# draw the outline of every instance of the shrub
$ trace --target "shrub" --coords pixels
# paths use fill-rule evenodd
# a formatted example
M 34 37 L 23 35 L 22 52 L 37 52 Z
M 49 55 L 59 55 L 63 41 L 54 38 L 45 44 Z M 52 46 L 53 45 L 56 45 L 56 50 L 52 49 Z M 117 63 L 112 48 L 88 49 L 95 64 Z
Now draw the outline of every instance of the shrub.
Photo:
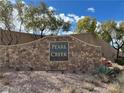
M 120 65 L 124 65 L 124 58 L 119 58 L 115 60 L 116 63 Z
M 110 68 L 104 65 L 101 65 L 98 69 L 98 73 L 103 74 L 109 76 L 110 80 L 111 81 L 115 80 L 115 79 L 117 76 L 117 74 L 118 76 L 121 71 L 120 69 L 116 67 Z
M 112 72 L 112 70 L 108 67 L 104 65 L 102 65 L 97 69 L 98 71 L 98 73 L 106 74 L 106 75 Z

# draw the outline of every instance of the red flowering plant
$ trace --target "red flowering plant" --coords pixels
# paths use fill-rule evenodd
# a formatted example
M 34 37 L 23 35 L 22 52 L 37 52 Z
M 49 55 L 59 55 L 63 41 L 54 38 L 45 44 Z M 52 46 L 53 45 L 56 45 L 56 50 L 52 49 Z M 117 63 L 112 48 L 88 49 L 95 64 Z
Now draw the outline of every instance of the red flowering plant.
M 107 58 L 102 57 L 101 60 L 101 64 L 102 64 L 108 67 L 112 67 L 112 62 L 111 61 L 106 59 Z

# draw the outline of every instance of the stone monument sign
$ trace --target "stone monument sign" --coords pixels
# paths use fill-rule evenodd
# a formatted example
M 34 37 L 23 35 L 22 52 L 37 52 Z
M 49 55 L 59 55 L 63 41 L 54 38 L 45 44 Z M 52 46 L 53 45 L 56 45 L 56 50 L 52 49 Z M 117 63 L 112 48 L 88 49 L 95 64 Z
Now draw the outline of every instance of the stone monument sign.
M 100 64 L 101 52 L 101 47 L 90 44 L 72 36 L 47 36 L 45 37 L 28 43 L 22 44 L 13 45 L 7 46 L 0 46 L 0 72 L 3 71 L 28 71 L 32 70 L 37 71 L 59 70 L 59 71 L 61 70 L 71 72 L 75 71 L 77 72 L 90 73 L 94 73 Z
M 50 42 L 50 61 L 68 61 L 68 42 L 62 42 L 64 41 L 58 42 L 60 41 L 56 42 Z

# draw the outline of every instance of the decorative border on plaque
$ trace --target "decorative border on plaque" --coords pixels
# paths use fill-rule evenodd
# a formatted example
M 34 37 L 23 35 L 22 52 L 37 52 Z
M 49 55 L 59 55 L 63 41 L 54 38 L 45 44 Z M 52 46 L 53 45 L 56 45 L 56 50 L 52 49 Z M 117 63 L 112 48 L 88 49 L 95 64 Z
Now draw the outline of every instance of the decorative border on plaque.
M 49 42 L 49 60 L 52 61 L 68 61 L 69 59 L 69 42 L 67 41 L 53 41 Z

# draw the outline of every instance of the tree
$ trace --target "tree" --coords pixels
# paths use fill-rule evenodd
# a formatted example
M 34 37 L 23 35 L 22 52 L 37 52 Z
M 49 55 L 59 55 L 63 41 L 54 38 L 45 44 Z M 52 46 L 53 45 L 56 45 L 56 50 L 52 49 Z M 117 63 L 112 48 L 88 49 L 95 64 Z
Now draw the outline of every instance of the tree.
M 96 26 L 97 23 L 95 18 L 89 17 L 88 16 L 84 17 L 84 18 L 79 20 L 77 23 L 77 32 L 80 33 L 83 31 L 94 32 L 95 32 Z
M 16 38 L 11 32 L 14 27 L 13 20 L 12 12 L 13 10 L 13 6 L 10 1 L 6 0 L 1 0 L 0 3 L 0 23 L 5 25 L 3 26 L 5 27 L 4 30 L 2 28 L 1 31 L 2 29 L 1 34 L 1 42 L 6 45 L 11 45 L 13 43 L 17 43 L 18 41 Z
M 116 25 L 115 21 L 111 20 L 113 21 L 107 21 L 102 23 L 101 25 L 101 29 L 100 34 L 102 38 L 103 39 L 107 42 L 110 43 L 112 41 L 113 44 L 112 35 L 113 34 L 115 38 L 115 32 L 117 23 Z
M 23 10 L 25 10 L 25 6 L 22 1 L 23 0 L 16 0 L 15 9 L 17 9 L 18 13 L 17 17 L 18 15 L 18 19 L 20 23 L 19 32 L 23 31 L 22 30 L 22 26 L 24 22 L 24 15 L 25 11 Z
M 36 6 L 30 5 L 27 7 L 24 5 L 23 0 L 16 0 L 16 4 L 12 4 L 9 0 L 1 0 L 0 3 L 0 23 L 4 24 L 4 27 L 6 28 L 2 28 L 0 32 L 1 36 L 0 39 L 2 43 L 2 44 L 6 45 L 17 44 L 19 41 L 20 36 L 17 35 L 19 34 L 14 34 L 10 31 L 13 31 L 17 25 L 15 24 L 14 23 L 13 10 L 17 10 L 18 12 L 18 16 L 17 14 L 19 25 L 18 23 L 19 28 L 19 32 L 21 32 L 23 27 L 29 30 L 29 31 L 33 31 L 33 32 L 37 31 L 39 32 L 40 30 L 41 37 L 43 36 L 43 32 L 46 31 L 48 31 L 52 33 L 57 34 L 57 33 L 60 29 L 67 32 L 70 27 L 70 22 L 66 22 L 57 15 L 54 10 L 50 10 L 46 4 L 42 2 L 39 6 Z
M 47 5 L 43 2 L 40 2 L 42 3 L 38 6 L 36 6 L 30 5 L 27 9 L 25 15 L 25 22 L 24 20 L 26 28 L 30 29 L 29 30 L 37 31 L 39 32 L 40 30 L 40 36 L 43 37 L 43 32 L 47 30 L 47 31 L 52 32 L 57 32 L 61 29 L 66 30 L 68 30 L 70 26 L 70 22 L 64 22 L 64 20 L 60 18 L 60 17 L 55 14 L 55 11 L 51 10 L 49 10 Z
M 121 22 L 118 27 L 117 24 L 115 21 L 111 20 L 109 21 L 103 22 L 101 26 L 100 37 L 109 43 L 111 43 L 111 44 L 113 47 L 114 48 L 117 50 L 117 56 L 116 54 L 117 58 L 116 56 L 117 60 L 119 57 L 119 53 L 122 48 L 124 45 L 124 22 Z

